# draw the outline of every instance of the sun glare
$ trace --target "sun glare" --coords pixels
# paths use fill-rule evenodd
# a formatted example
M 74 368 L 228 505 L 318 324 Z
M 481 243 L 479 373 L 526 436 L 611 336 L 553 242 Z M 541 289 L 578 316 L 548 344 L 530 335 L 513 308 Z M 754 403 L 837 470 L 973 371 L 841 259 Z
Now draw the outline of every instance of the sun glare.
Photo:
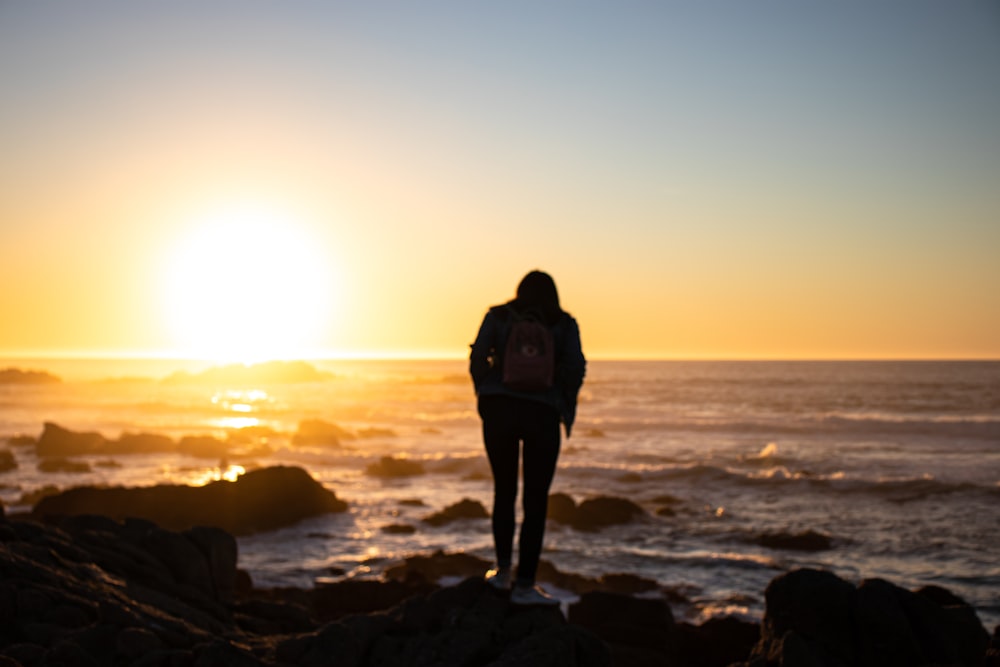
M 165 278 L 165 307 L 168 324 L 177 343 L 187 355 L 219 361 L 251 362 L 304 356 L 309 348 L 320 347 L 332 307 L 332 263 L 324 256 L 322 239 L 311 237 L 295 217 L 262 205 L 247 204 L 214 210 L 197 218 L 171 254 Z

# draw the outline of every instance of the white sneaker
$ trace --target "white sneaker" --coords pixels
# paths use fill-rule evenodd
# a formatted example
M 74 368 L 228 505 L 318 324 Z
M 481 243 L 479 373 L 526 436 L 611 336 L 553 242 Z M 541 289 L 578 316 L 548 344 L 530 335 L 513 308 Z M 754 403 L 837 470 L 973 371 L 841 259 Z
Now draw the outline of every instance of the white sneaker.
M 484 577 L 485 582 L 498 591 L 508 591 L 511 586 L 511 576 L 509 568 L 495 568 L 487 571 Z
M 510 599 L 511 603 L 516 605 L 531 606 L 558 606 L 561 601 L 549 595 L 538 586 L 523 586 L 519 585 L 514 587 Z

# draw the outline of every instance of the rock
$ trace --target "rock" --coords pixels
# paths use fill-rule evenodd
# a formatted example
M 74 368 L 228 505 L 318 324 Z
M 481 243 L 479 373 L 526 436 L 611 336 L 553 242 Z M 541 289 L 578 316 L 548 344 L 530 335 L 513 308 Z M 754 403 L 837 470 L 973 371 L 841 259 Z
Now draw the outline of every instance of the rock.
M 574 499 L 566 493 L 554 493 L 549 495 L 547 511 L 547 518 L 562 524 L 571 524 L 576 516 L 577 507 Z
M 17 435 L 7 438 L 8 447 L 33 447 L 37 445 L 37 440 L 35 437 L 27 435 Z
M 15 457 L 9 449 L 0 450 L 0 473 L 6 472 L 17 469 L 18 465 Z
M 164 435 L 147 433 L 123 433 L 118 440 L 106 446 L 108 453 L 117 453 L 128 454 L 170 452 L 178 450 L 177 443 L 172 439 Z
M 738 663 L 747 659 L 760 637 L 759 624 L 732 617 L 710 618 L 698 626 L 680 622 L 677 627 L 677 645 L 676 650 L 677 662 L 682 665 L 698 665 L 702 667 L 725 667 Z
M 37 464 L 37 468 L 40 472 L 51 473 L 65 473 L 82 474 L 91 472 L 92 468 L 88 463 L 79 461 L 74 461 L 64 458 L 46 458 L 40 460 Z
M 832 549 L 832 541 L 830 536 L 810 530 L 797 533 L 769 533 L 761 535 L 758 539 L 757 543 L 768 548 L 777 549 L 803 551 L 820 551 Z
M 380 531 L 387 534 L 406 535 L 416 533 L 416 529 L 414 526 L 407 524 L 400 524 L 390 524 L 381 527 Z
M 217 460 L 227 457 L 229 444 L 213 436 L 207 435 L 198 435 L 194 436 L 186 436 L 181 438 L 177 446 L 177 452 L 193 457 Z
M 352 434 L 337 425 L 319 419 L 301 420 L 291 442 L 295 446 L 340 446 L 342 440 L 354 438 Z
M 10 367 L 11 368 L 0 369 L 0 385 L 5 384 L 32 385 L 53 384 L 57 384 L 61 382 L 60 378 L 44 371 L 26 370 Z
M 865 580 L 857 587 L 828 572 L 801 568 L 773 579 L 765 592 L 766 608 L 759 641 L 748 664 L 772 666 L 794 664 L 848 664 L 896 666 L 942 664 L 979 665 L 989 646 L 989 636 L 970 607 L 950 592 L 932 589 L 924 593 L 912 592 L 880 579 Z
M 375 427 L 361 428 L 357 432 L 357 437 L 362 438 L 392 438 L 397 436 L 396 432 L 391 429 Z
M 600 496 L 595 498 L 588 499 L 579 504 L 570 525 L 576 530 L 585 531 L 594 531 L 614 525 L 625 524 L 645 515 L 645 511 L 639 506 L 630 500 L 608 496 Z
M 62 457 L 95 454 L 101 452 L 108 442 L 103 436 L 95 432 L 73 432 L 51 422 L 44 422 L 43 431 L 36 444 L 36 452 L 39 458 L 50 457 Z
M 385 575 L 388 579 L 405 581 L 418 580 L 435 583 L 445 576 L 473 577 L 482 576 L 492 566 L 491 562 L 464 552 L 446 553 L 439 550 L 429 554 L 421 554 L 405 558 L 401 563 L 386 568 Z
M 635 598 L 627 595 L 598 591 L 583 594 L 578 602 L 570 605 L 568 620 L 593 632 L 610 645 L 615 664 L 629 665 L 662 664 L 669 663 L 671 659 L 672 643 L 675 639 L 676 628 L 670 608 L 663 600 Z
M 445 509 L 427 516 L 422 519 L 423 522 L 433 526 L 441 526 L 457 520 L 466 519 L 488 519 L 490 515 L 482 504 L 478 501 L 466 498 L 445 508 Z
M 178 534 L 138 518 L 121 523 L 102 516 L 77 516 L 52 524 L 23 519 L 3 523 L 11 534 L 0 549 L 0 665 L 88 665 L 285 667 L 426 665 L 588 667 L 661 665 L 719 667 L 741 656 L 753 640 L 755 625 L 734 619 L 716 619 L 699 626 L 676 624 L 665 601 L 604 592 L 585 592 L 569 610 L 568 622 L 558 608 L 518 608 L 486 585 L 481 576 L 488 563 L 468 554 L 443 554 L 410 559 L 384 581 L 350 580 L 308 589 L 254 589 L 248 581 L 236 586 L 231 603 L 194 590 L 225 590 L 235 570 L 235 540 L 217 529 L 196 528 Z M 993 665 L 985 650 L 990 640 L 963 600 L 936 586 L 910 593 L 882 580 L 869 580 L 856 587 L 828 573 L 799 570 L 777 578 L 768 586 L 766 621 L 752 655 L 741 664 L 762 667 L 802 665 Z M 436 579 L 463 571 L 470 573 L 456 585 L 441 588 Z
M 609 496 L 600 496 L 585 500 L 578 505 L 569 495 L 562 493 L 554 493 L 549 496 L 547 518 L 560 523 L 568 525 L 579 531 L 595 531 L 609 526 L 628 523 L 639 517 L 646 515 L 645 511 L 638 505 L 627 499 Z
M 396 458 L 389 456 L 383 456 L 379 461 L 368 465 L 365 470 L 366 474 L 377 477 L 401 477 L 422 475 L 426 472 L 422 463 L 418 461 L 414 461 L 404 458 Z
M 43 498 L 34 507 L 32 515 L 39 518 L 85 514 L 102 514 L 120 521 L 128 517 L 137 517 L 150 520 L 170 530 L 184 530 L 200 525 L 215 526 L 235 535 L 244 535 L 283 527 L 313 516 L 347 510 L 347 505 L 303 470 L 297 467 L 277 466 L 248 472 L 233 482 L 222 480 L 200 487 L 169 485 L 131 488 L 119 487 L 102 488 L 78 487 Z

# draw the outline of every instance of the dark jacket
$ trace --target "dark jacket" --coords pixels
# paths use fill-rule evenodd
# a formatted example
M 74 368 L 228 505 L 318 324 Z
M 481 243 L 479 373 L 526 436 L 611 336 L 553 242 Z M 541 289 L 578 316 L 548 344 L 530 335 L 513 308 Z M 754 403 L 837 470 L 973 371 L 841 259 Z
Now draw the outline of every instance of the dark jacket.
M 502 382 L 502 356 L 513 320 L 507 304 L 490 308 L 483 320 L 475 341 L 471 346 L 469 369 L 477 396 L 505 395 L 544 403 L 556 408 L 569 438 L 575 418 L 578 394 L 585 375 L 586 361 L 583 354 L 578 325 L 575 318 L 563 311 L 556 321 L 549 325 L 553 335 L 555 351 L 555 377 L 553 387 L 540 392 L 526 392 L 509 389 Z

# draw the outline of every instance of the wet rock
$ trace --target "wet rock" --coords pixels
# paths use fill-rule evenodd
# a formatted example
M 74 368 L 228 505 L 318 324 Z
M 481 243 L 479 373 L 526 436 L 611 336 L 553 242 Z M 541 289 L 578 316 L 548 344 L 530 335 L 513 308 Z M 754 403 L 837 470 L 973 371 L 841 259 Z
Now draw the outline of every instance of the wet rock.
M 0 369 L 0 384 L 34 385 L 57 384 L 62 382 L 60 378 L 45 371 L 27 370 L 11 367 Z
M 759 639 L 760 631 L 759 624 L 733 617 L 710 618 L 700 625 L 681 623 L 677 624 L 676 646 L 675 653 L 678 665 L 697 665 L 701 667 L 727 667 L 747 659 Z
M 575 500 L 567 494 L 563 493 L 552 493 L 548 499 L 547 518 L 562 524 L 571 524 L 576 516 L 577 506 Z
M 865 580 L 857 587 L 828 572 L 801 568 L 772 580 L 765 593 L 766 609 L 761 628 L 761 637 L 748 664 L 770 667 L 791 664 L 849 664 L 897 666 L 934 664 L 979 665 L 989 646 L 989 636 L 970 607 L 955 596 L 934 591 L 923 594 L 912 592 L 880 579 Z
M 830 536 L 810 530 L 798 533 L 769 533 L 761 535 L 758 539 L 757 543 L 768 548 L 801 551 L 820 551 L 832 549 L 832 540 Z
M 404 458 L 396 458 L 389 456 L 383 456 L 379 461 L 369 464 L 365 470 L 366 474 L 370 476 L 391 478 L 424 475 L 425 469 L 422 463 L 418 461 L 414 461 Z
M 136 454 L 147 453 L 171 452 L 177 450 L 177 443 L 172 439 L 164 435 L 147 433 L 123 433 L 117 441 L 108 443 L 105 447 L 108 453 Z
M 408 524 L 390 524 L 381 527 L 381 532 L 388 534 L 402 535 L 406 535 L 415 533 L 417 529 L 413 526 Z
M 609 526 L 628 523 L 647 514 L 638 504 L 629 500 L 611 496 L 603 496 L 587 499 L 577 505 L 571 496 L 563 493 L 554 493 L 549 496 L 547 518 L 582 531 L 596 531 Z
M 16 435 L 11 437 L 7 438 L 7 443 L 9 447 L 34 447 L 38 441 L 35 437 L 27 435 Z
M 65 458 L 47 458 L 40 460 L 37 464 L 37 468 L 40 472 L 51 473 L 63 473 L 82 474 L 91 472 L 92 468 L 87 462 L 70 460 Z
M 18 465 L 15 457 L 9 449 L 0 450 L 0 473 L 6 472 L 17 469 Z
M 340 446 L 342 440 L 354 438 L 353 434 L 334 424 L 318 419 L 309 419 L 300 422 L 292 439 L 292 445 L 297 446 L 331 446 L 336 447 Z
M 181 438 L 177 445 L 177 451 L 182 454 L 198 458 L 204 458 L 216 460 L 225 458 L 228 454 L 229 448 L 227 443 L 213 436 L 207 435 L 192 435 Z
M 37 455 L 41 458 L 48 457 L 62 457 L 95 454 L 101 452 L 108 442 L 103 436 L 95 432 L 77 432 L 71 431 L 51 422 L 44 422 L 43 431 L 35 446 Z
M 582 531 L 595 531 L 610 526 L 630 523 L 636 519 L 646 515 L 645 511 L 635 503 L 627 499 L 609 496 L 601 496 L 585 500 L 579 504 L 570 524 L 574 529 Z
M 457 520 L 468 519 L 488 519 L 490 515 L 481 502 L 466 498 L 422 519 L 422 521 L 435 527 L 445 525 Z
M 598 591 L 583 594 L 578 602 L 570 605 L 568 620 L 593 632 L 610 645 L 615 664 L 629 665 L 662 664 L 669 663 L 676 629 L 670 608 L 663 600 L 635 598 L 627 595 Z
M 346 510 L 348 505 L 299 467 L 277 466 L 251 471 L 241 476 L 234 482 L 220 480 L 201 487 L 166 485 L 133 488 L 117 487 L 106 488 L 78 487 L 43 498 L 35 506 L 31 514 L 36 517 L 102 514 L 120 521 L 130 516 L 148 519 L 170 530 L 184 530 L 200 525 L 215 526 L 235 535 L 243 535 L 290 525 L 309 517 Z

